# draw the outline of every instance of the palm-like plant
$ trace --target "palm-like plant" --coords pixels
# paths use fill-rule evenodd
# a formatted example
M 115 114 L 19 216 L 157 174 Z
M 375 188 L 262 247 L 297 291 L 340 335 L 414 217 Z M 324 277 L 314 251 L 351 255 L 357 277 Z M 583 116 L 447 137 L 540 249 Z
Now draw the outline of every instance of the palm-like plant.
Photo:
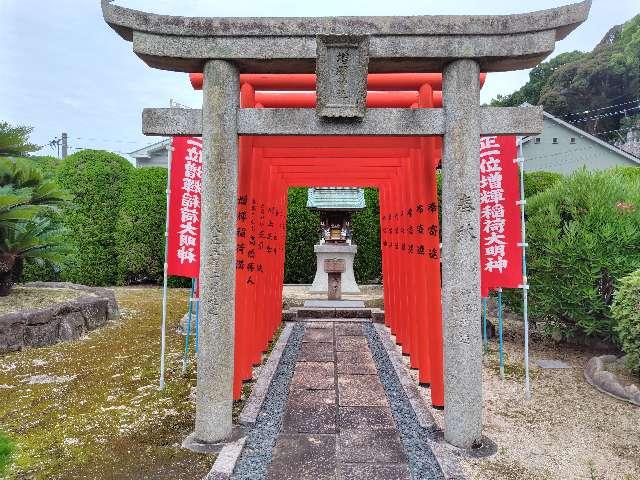
M 52 180 L 44 178 L 41 172 L 24 159 L 0 158 L 0 296 L 6 296 L 12 287 L 20 278 L 25 260 L 32 260 L 39 263 L 46 262 L 55 264 L 66 250 L 63 246 L 60 228 L 52 223 L 45 215 L 52 211 L 69 199 L 69 195 L 65 192 Z

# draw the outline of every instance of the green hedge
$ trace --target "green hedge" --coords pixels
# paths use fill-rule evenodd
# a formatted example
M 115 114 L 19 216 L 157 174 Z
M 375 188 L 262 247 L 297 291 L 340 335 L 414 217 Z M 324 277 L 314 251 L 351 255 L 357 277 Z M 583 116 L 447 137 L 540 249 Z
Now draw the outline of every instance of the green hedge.
M 627 364 L 632 371 L 640 376 L 640 269 L 636 271 L 620 280 L 616 293 L 615 293 L 611 311 L 616 324 L 615 329 L 616 334 L 623 351 L 627 354 Z
M 562 174 L 554 172 L 540 171 L 535 171 L 531 172 L 525 172 L 524 177 L 525 198 L 528 199 L 539 193 L 548 189 L 554 185 L 563 178 Z
M 12 458 L 14 450 L 14 444 L 7 436 L 0 432 L 0 474 L 4 473 L 12 462 Z
M 126 284 L 149 283 L 158 284 L 162 282 L 163 276 L 165 216 L 166 212 L 166 191 L 167 172 L 166 168 L 154 167 L 134 169 L 130 173 L 127 182 L 122 193 L 122 197 L 116 229 L 116 243 L 118 263 L 118 282 Z
M 319 238 L 320 226 L 320 219 L 319 214 L 306 208 L 308 188 L 290 188 L 288 192 L 287 223 L 287 232 L 285 256 L 284 282 L 292 284 L 307 284 L 312 283 L 316 269 L 316 256 L 313 249 Z
M 530 311 L 533 318 L 547 321 L 547 326 L 557 334 L 569 336 L 575 332 L 602 338 L 613 337 L 613 323 L 610 310 L 615 281 L 640 267 L 640 182 L 622 181 L 618 175 L 610 171 L 592 173 L 582 170 L 562 179 L 549 189 L 532 197 L 527 204 L 528 269 L 530 288 Z
M 380 241 L 379 198 L 377 189 L 369 188 L 365 188 L 365 209 L 352 215 L 353 242 L 357 245 L 358 250 L 354 260 L 354 272 L 356 280 L 359 284 L 366 284 L 381 283 L 382 277 L 382 255 Z
M 116 154 L 103 151 L 83 150 L 66 158 L 56 172 L 60 184 L 74 195 L 73 206 L 64 211 L 64 224 L 69 232 L 69 241 L 75 252 L 66 259 L 62 266 L 62 275 L 65 280 L 88 285 L 112 285 L 118 283 L 118 252 L 116 246 L 116 228 L 122 195 L 133 167 L 126 159 Z

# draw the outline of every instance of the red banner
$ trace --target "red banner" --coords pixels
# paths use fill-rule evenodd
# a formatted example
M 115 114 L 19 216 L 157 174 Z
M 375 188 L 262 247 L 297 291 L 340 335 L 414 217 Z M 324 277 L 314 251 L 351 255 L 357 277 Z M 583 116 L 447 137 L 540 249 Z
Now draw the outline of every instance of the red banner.
M 168 249 L 168 273 L 171 275 L 195 278 L 199 277 L 200 255 L 200 231 L 202 180 L 202 140 L 198 137 L 173 137 L 172 143 L 173 149 L 171 168 L 169 210 Z
M 521 219 L 520 208 L 517 203 L 520 199 L 519 165 L 514 161 L 517 157 L 516 136 L 490 136 L 481 138 L 480 161 L 480 213 L 481 223 L 480 227 L 481 243 L 481 291 L 483 297 L 487 297 L 490 291 L 499 288 L 518 288 L 522 283 L 522 248 L 518 245 L 521 241 Z

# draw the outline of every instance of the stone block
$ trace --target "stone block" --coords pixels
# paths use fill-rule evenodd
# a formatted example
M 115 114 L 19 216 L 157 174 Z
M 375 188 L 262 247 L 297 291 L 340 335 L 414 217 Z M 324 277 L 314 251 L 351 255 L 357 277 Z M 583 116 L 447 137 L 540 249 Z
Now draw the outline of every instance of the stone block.
M 303 343 L 300 348 L 298 355 L 298 362 L 332 362 L 334 359 L 334 348 L 332 343 Z
M 317 89 L 317 102 L 316 113 L 322 117 L 354 117 L 363 118 L 366 109 L 367 78 L 369 55 L 369 37 L 365 35 L 317 35 L 317 58 L 316 63 Z
M 411 480 L 411 475 L 407 464 L 386 464 L 362 463 L 348 464 L 339 465 L 339 478 L 353 480 Z
M 72 311 L 58 316 L 59 326 L 59 332 L 58 336 L 61 341 L 75 340 L 81 337 L 85 332 L 85 317 L 78 311 Z
M 74 302 L 84 318 L 85 322 L 85 326 L 88 331 L 90 331 L 102 326 L 107 322 L 108 308 L 108 301 L 106 298 L 88 297 L 82 297 L 75 300 Z
M 336 336 L 336 351 L 368 351 L 369 347 L 368 346 L 367 339 L 363 336 Z
M 58 342 L 59 326 L 59 318 L 55 317 L 51 318 L 48 323 L 28 324 L 25 326 L 24 337 L 24 344 L 33 347 L 39 347 L 52 345 Z
M 335 335 L 344 336 L 363 336 L 363 332 L 362 325 L 358 323 L 346 323 L 342 324 L 335 324 Z
M 391 411 L 390 407 L 339 407 L 339 426 L 341 430 L 392 430 L 396 428 L 396 424 Z
M 338 359 L 336 366 L 336 370 L 338 374 L 349 374 L 372 375 L 377 375 L 377 369 L 375 364 L 373 361 L 369 362 L 352 362 L 348 360 L 342 359 Z M 352 353 L 350 352 L 337 352 L 340 353 Z
M 360 318 L 367 319 L 371 318 L 371 309 L 364 308 L 362 309 L 358 308 L 350 309 L 343 309 L 337 308 L 335 312 L 335 316 L 339 318 Z
M 318 390 L 335 389 L 334 364 L 329 362 L 304 362 L 296 365 L 290 386 L 290 391 L 303 389 L 312 390 Z
M 297 315 L 299 319 L 305 319 L 309 318 L 313 319 L 335 318 L 335 308 L 301 308 L 297 310 Z
M 0 319 L 0 354 L 20 350 L 24 345 L 25 317 L 19 313 L 11 313 L 2 316 Z
M 341 430 L 338 440 L 337 457 L 340 462 L 349 463 L 367 463 L 373 460 L 377 463 L 401 463 L 406 462 L 406 458 L 401 440 L 398 434 L 395 430 Z
M 333 343 L 333 328 L 307 328 L 304 335 L 302 339 L 303 343 Z
M 286 433 L 316 433 L 323 434 L 336 432 L 337 427 L 336 423 L 337 411 L 335 389 L 328 390 L 292 390 L 288 398 L 285 408 L 285 413 L 283 419 L 282 431 Z
M 267 472 L 267 480 L 335 480 L 337 468 L 336 461 L 336 435 L 308 434 L 280 434 L 277 440 L 273 452 L 273 456 Z
M 339 403 L 340 407 L 347 406 L 378 406 L 389 407 L 385 391 L 377 375 L 358 375 L 338 374 L 338 381 Z
M 282 321 L 285 322 L 293 322 L 297 320 L 297 311 L 295 310 L 283 310 L 282 313 Z

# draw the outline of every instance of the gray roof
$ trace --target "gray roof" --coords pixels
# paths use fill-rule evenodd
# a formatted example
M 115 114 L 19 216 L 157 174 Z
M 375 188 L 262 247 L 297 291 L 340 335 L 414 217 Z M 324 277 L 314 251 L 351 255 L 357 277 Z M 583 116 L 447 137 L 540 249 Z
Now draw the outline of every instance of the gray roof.
M 342 211 L 359 210 L 365 208 L 364 189 L 360 188 L 346 187 L 321 187 L 319 188 L 309 188 L 307 206 L 308 208 L 325 210 Z

